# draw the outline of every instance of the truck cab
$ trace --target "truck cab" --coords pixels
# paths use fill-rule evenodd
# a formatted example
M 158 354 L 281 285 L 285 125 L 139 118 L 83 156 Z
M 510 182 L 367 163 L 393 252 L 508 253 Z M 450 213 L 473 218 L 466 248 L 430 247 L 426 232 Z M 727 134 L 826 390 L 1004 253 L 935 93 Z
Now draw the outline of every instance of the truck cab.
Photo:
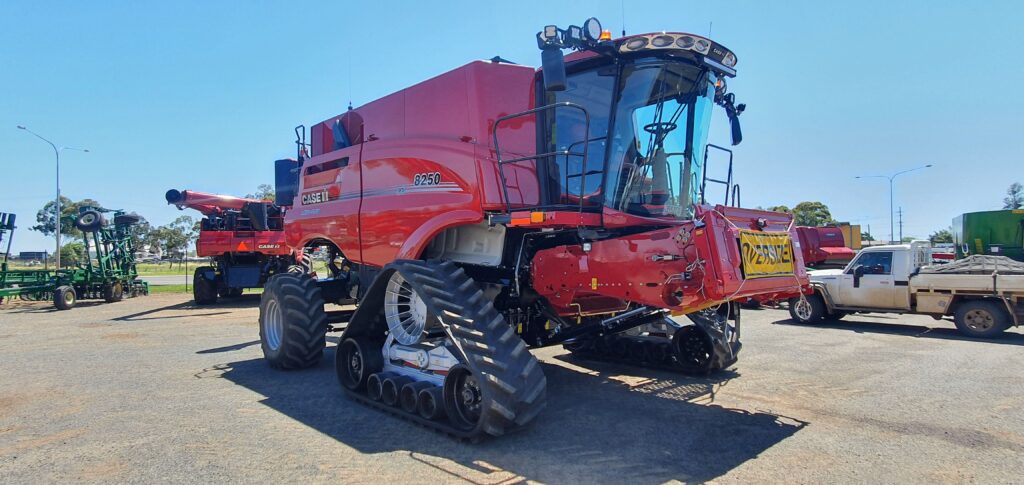
M 930 248 L 928 241 L 916 241 L 909 244 L 878 246 L 863 249 L 847 266 L 840 270 L 817 270 L 809 272 L 810 280 L 834 306 L 847 308 L 868 308 L 877 310 L 910 311 L 909 277 L 917 270 L 931 261 Z

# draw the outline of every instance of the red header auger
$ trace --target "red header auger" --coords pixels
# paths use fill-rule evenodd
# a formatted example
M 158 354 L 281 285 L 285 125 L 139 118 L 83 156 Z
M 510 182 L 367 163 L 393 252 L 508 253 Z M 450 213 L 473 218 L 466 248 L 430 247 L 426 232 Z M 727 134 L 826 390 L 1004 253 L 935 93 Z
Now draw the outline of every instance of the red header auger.
M 276 161 L 277 204 L 288 207 L 284 220 L 288 245 L 298 252 L 321 247 L 329 253 L 327 275 L 277 274 L 269 279 L 260 305 L 260 332 L 265 359 L 274 367 L 290 369 L 314 365 L 323 355 L 326 331 L 344 329 L 334 361 L 340 382 L 351 398 L 466 439 L 501 434 L 529 423 L 545 405 L 546 379 L 528 347 L 562 345 L 578 356 L 705 374 L 734 364 L 739 349 L 740 311 L 734 302 L 761 293 L 796 291 L 807 282 L 790 215 L 739 208 L 731 174 L 731 151 L 707 143 L 712 110 L 721 105 L 730 120 L 734 145 L 742 139 L 738 118 L 744 109 L 727 90 L 726 79 L 735 75 L 736 55 L 711 39 L 686 33 L 653 33 L 614 39 L 592 18 L 581 27 L 546 27 L 537 36 L 544 66 L 541 70 L 496 59 L 471 63 L 311 126 L 310 144 L 298 127 L 298 159 Z M 729 176 L 716 179 L 707 170 L 710 151 L 729 158 Z M 724 204 L 707 203 L 708 182 L 725 184 Z M 325 304 L 347 303 L 355 293 L 357 308 L 325 310 Z

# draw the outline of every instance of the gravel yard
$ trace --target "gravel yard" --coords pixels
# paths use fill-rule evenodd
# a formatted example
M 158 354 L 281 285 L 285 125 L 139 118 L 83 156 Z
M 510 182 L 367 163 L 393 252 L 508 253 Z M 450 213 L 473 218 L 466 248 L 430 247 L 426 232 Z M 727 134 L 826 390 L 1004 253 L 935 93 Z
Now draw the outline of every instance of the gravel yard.
M 663 372 L 574 360 L 559 347 L 537 350 L 548 379 L 548 408 L 522 433 L 476 444 L 463 443 L 356 404 L 342 396 L 331 366 L 337 335 L 332 333 L 324 361 L 317 368 L 294 372 L 273 371 L 262 360 L 256 321 L 259 295 L 197 308 L 185 294 L 162 294 L 111 304 L 82 303 L 70 312 L 55 312 L 50 304 L 17 302 L 0 306 L 0 475 L 4 484 L 73 481 L 250 483 L 255 482 L 446 482 L 503 483 L 526 481 L 555 483 L 768 482 L 1016 482 L 1024 475 L 1024 393 L 1019 371 L 1024 365 L 1024 336 L 1017 328 L 994 341 L 970 341 L 956 333 L 951 322 L 916 316 L 856 316 L 814 327 L 793 325 L 781 310 L 744 310 L 744 349 L 734 370 L 711 378 L 692 378 Z

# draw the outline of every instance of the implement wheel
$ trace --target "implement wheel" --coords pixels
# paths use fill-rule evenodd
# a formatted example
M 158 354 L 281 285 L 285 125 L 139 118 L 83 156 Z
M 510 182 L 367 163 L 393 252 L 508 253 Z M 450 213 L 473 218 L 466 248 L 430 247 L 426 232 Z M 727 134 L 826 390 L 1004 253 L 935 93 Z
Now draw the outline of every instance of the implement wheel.
M 816 293 L 807 296 L 802 300 L 799 298 L 791 298 L 788 303 L 791 318 L 796 322 L 802 324 L 812 324 L 817 323 L 823 319 L 827 313 L 827 308 L 824 301 L 821 296 Z
M 103 298 L 107 303 L 111 303 L 119 301 L 123 299 L 123 287 L 121 282 L 116 282 L 109 285 L 106 285 L 103 290 Z
M 281 369 L 296 369 L 309 367 L 319 363 L 326 345 L 327 318 L 324 309 L 324 301 L 320 289 L 312 278 L 302 275 L 284 273 L 272 276 L 267 283 L 261 298 L 259 319 L 261 345 L 266 360 L 273 367 Z
M 77 299 L 77 293 L 73 287 L 64 285 L 57 288 L 54 293 L 54 305 L 59 310 L 69 310 L 75 306 Z

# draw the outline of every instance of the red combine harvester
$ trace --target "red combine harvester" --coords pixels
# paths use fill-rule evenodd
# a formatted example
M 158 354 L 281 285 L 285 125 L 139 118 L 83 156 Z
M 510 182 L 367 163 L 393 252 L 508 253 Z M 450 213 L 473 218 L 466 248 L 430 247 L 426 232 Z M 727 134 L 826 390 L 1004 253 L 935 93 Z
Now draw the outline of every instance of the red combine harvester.
M 193 286 L 194 301 L 198 304 L 215 303 L 219 297 L 236 297 L 241 295 L 244 288 L 261 288 L 271 275 L 287 271 L 295 262 L 293 252 L 286 243 L 284 234 L 283 211 L 271 202 L 191 191 L 172 190 L 166 192 L 166 200 L 180 209 L 191 208 L 203 214 L 197 246 L 197 256 L 213 258 L 214 266 L 198 267 L 194 273 Z
M 797 230 L 802 254 L 806 266 L 817 268 L 842 268 L 853 259 L 857 252 L 846 246 L 842 230 L 838 227 L 819 227 L 797 226 Z
M 344 329 L 334 362 L 341 386 L 353 399 L 462 438 L 500 435 L 530 422 L 545 404 L 546 379 L 528 348 L 561 344 L 581 358 L 605 359 L 703 374 L 732 365 L 739 350 L 740 313 L 733 301 L 761 293 L 797 291 L 808 279 L 791 241 L 797 237 L 790 215 L 703 203 L 708 150 L 707 139 L 713 106 L 722 105 L 732 124 L 733 145 L 741 141 L 738 116 L 743 109 L 726 90 L 725 78 L 735 76 L 736 55 L 708 38 L 684 33 L 653 33 L 614 39 L 592 18 L 581 27 L 546 27 L 537 36 L 544 66 L 540 70 L 499 60 L 471 63 L 312 126 L 308 154 L 303 128 L 297 128 L 298 159 L 276 161 L 277 203 L 289 206 L 284 222 L 289 245 L 297 250 L 324 248 L 331 254 L 328 275 L 278 274 L 268 280 L 260 306 L 260 336 L 265 359 L 274 367 L 290 369 L 312 366 L 323 357 L 326 331 Z M 359 300 L 355 311 L 324 305 L 348 302 L 353 291 Z

